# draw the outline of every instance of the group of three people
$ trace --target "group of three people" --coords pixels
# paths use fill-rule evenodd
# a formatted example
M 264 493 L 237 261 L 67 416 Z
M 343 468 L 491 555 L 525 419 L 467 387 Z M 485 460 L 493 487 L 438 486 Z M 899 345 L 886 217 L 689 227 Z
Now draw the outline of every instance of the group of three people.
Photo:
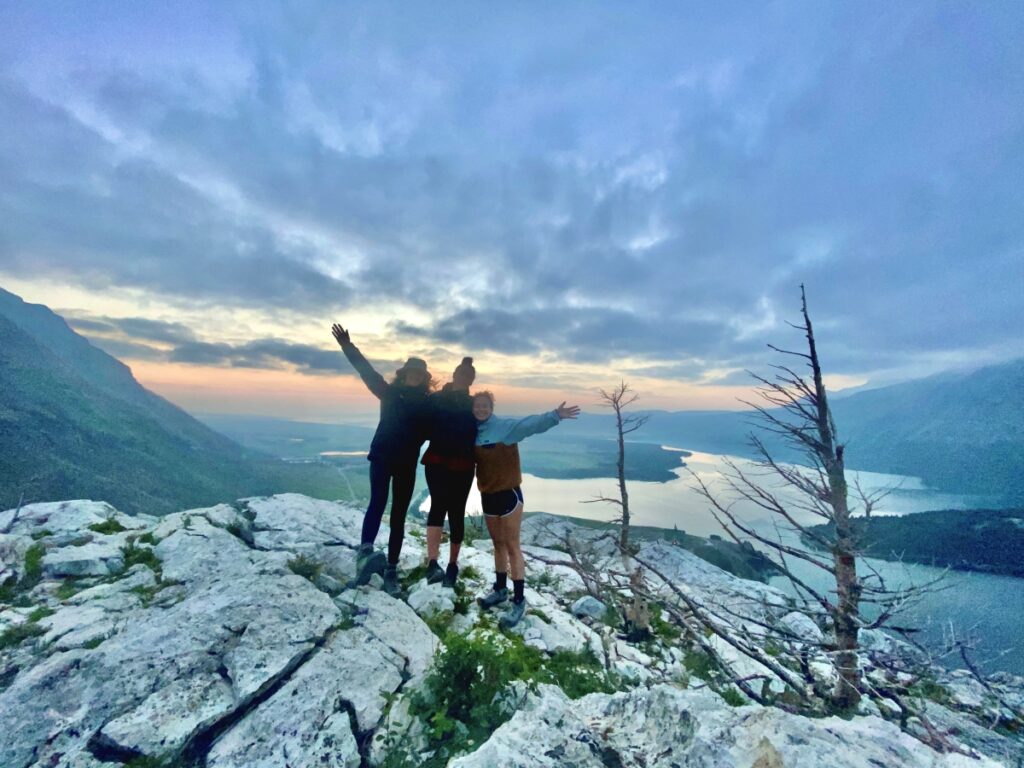
M 520 419 L 494 417 L 494 396 L 485 390 L 469 395 L 476 375 L 470 356 L 463 359 L 446 385 L 436 392 L 425 361 L 411 356 L 389 384 L 352 342 L 348 331 L 336 323 L 331 330 L 345 355 L 372 394 L 380 400 L 380 419 L 367 456 L 370 464 L 370 499 L 364 516 L 357 562 L 356 584 L 366 584 L 375 573 L 383 573 L 384 589 L 395 596 L 400 593 L 397 568 L 405 531 L 405 519 L 413 494 L 420 447 L 430 441 L 422 459 L 430 497 L 430 507 L 427 520 L 427 580 L 453 589 L 458 576 L 458 556 L 464 536 L 465 508 L 475 474 L 485 518 L 494 547 L 495 581 L 492 590 L 478 601 L 485 609 L 507 602 L 509 577 L 513 585 L 512 603 L 500 623 L 506 627 L 516 625 L 525 612 L 525 562 L 519 542 L 523 510 L 522 479 L 517 442 L 553 427 L 564 419 L 577 418 L 580 408 L 563 404 L 549 412 Z M 390 491 L 392 502 L 387 556 L 373 549 Z M 438 564 L 444 519 L 449 523 L 449 558 L 445 570 Z

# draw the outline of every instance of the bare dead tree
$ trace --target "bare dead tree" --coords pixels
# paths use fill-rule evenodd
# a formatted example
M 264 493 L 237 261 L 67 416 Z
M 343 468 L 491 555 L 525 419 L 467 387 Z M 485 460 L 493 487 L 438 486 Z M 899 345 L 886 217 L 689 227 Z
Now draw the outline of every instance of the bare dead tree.
M 834 690 L 819 668 L 836 654 L 836 643 L 828 637 L 817 640 L 778 619 L 792 610 L 788 603 L 756 599 L 740 593 L 702 596 L 685 588 L 665 568 L 666 564 L 640 552 L 623 554 L 611 533 L 596 534 L 545 525 L 543 529 L 545 544 L 561 549 L 566 555 L 558 558 L 528 551 L 527 557 L 550 566 L 570 569 L 578 575 L 586 592 L 615 609 L 627 630 L 630 609 L 638 604 L 659 606 L 662 617 L 682 632 L 680 642 L 705 655 L 714 671 L 706 684 L 720 691 L 732 685 L 752 701 L 802 714 L 827 714 Z M 877 676 L 861 681 L 864 693 L 885 706 L 878 709 L 882 715 L 898 721 L 902 728 L 938 751 L 972 754 L 930 720 L 927 702 L 917 700 L 915 682 L 933 675 L 932 657 L 911 639 L 913 630 L 891 625 L 881 616 L 863 625 L 862 629 L 882 625 L 908 636 L 921 655 L 910 656 L 907 649 L 892 654 L 876 651 L 865 655 L 872 667 L 885 671 L 889 683 L 879 682 Z M 893 611 L 926 594 L 926 590 L 916 587 L 905 590 L 890 590 Z M 870 569 L 865 581 L 884 583 Z M 744 660 L 755 662 L 760 671 L 751 672 Z M 605 646 L 605 665 L 610 666 L 609 650 Z
M 755 410 L 758 426 L 804 456 L 803 467 L 778 461 L 759 437 L 750 438 L 758 458 L 753 469 L 745 469 L 729 459 L 724 477 L 726 501 L 702 479 L 694 475 L 699 493 L 710 503 L 713 515 L 736 542 L 752 541 L 761 546 L 789 580 L 795 593 L 802 597 L 810 612 L 831 626 L 831 639 L 823 648 L 829 655 L 838 676 L 828 698 L 834 707 L 847 710 L 858 706 L 863 686 L 859 657 L 859 633 L 862 629 L 882 627 L 921 590 L 890 589 L 878 572 L 859 575 L 857 538 L 852 520 L 851 495 L 845 474 L 845 447 L 839 440 L 837 427 L 830 411 L 818 349 L 804 289 L 801 284 L 801 324 L 790 324 L 804 335 L 807 351 L 793 351 L 769 345 L 776 353 L 800 359 L 809 371 L 809 377 L 786 365 L 774 365 L 775 375 L 769 378 L 753 374 L 762 403 L 746 403 Z M 736 511 L 735 502 L 751 505 L 774 521 L 774 535 L 755 528 Z M 821 590 L 797 575 L 796 560 L 825 572 L 833 589 Z M 869 517 L 882 494 L 869 495 L 856 485 L 853 502 L 860 502 L 860 512 Z M 808 521 L 828 524 L 829 535 L 821 534 Z
M 624 410 L 637 401 L 639 396 L 624 380 L 611 390 L 600 389 L 601 405 L 613 409 L 616 420 L 617 448 L 617 474 L 619 489 L 619 498 L 600 495 L 583 503 L 605 502 L 618 506 L 620 510 L 618 521 L 620 525 L 620 549 L 624 552 L 628 552 L 630 517 L 629 500 L 625 474 L 625 437 L 643 427 L 650 416 L 636 414 L 624 415 Z
M 19 501 L 11 519 L 5 527 L 2 533 L 6 534 L 12 531 L 20 516 L 25 496 L 24 491 L 22 491 L 19 498 Z

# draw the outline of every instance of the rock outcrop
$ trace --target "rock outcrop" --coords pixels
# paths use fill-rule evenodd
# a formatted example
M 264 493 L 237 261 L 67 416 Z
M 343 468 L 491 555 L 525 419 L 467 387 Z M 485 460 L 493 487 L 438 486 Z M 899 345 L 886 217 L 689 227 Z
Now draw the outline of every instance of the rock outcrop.
M 486 633 L 543 657 L 592 659 L 623 689 L 617 693 L 591 693 L 571 702 L 558 687 L 516 681 L 501 697 L 507 721 L 471 753 L 451 760 L 451 766 L 805 766 L 992 766 L 995 762 L 958 755 L 940 755 L 879 717 L 808 719 L 757 705 L 732 706 L 708 688 L 678 642 L 664 637 L 632 644 L 610 627 L 604 606 L 583 597 L 582 580 L 538 522 L 526 526 L 529 580 L 527 618 L 508 635 L 502 635 L 471 599 L 487 590 L 493 566 L 488 541 L 466 544 L 461 560 L 464 588 L 456 592 L 408 578 L 406 603 L 371 587 L 350 588 L 362 510 L 287 494 L 155 517 L 127 516 L 103 503 L 83 501 L 30 505 L 0 516 L 0 584 L 0 766 L 15 768 L 100 768 L 148 757 L 171 765 L 227 768 L 379 765 L 388 758 L 388 746 L 401 739 L 414 764 L 441 765 L 428 737 L 422 692 L 444 641 Z M 802 636 L 821 630 L 790 609 L 783 594 L 764 585 L 739 580 L 673 546 L 646 543 L 639 553 L 696 599 L 769 613 Z M 1024 716 L 1023 682 L 1007 675 L 980 686 L 972 679 L 952 674 L 948 681 L 949 700 L 928 705 L 953 733 L 968 733 L 986 754 L 1014 756 L 1020 744 L 983 727 L 984 718 Z M 423 563 L 422 529 L 412 524 L 400 566 L 407 575 Z

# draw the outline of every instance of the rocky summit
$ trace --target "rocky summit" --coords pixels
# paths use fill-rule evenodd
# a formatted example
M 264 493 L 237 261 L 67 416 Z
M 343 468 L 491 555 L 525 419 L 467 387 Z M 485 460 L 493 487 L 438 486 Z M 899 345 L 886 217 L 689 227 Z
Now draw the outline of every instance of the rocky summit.
M 585 588 L 561 541 L 587 542 L 592 533 L 540 515 L 523 524 L 528 561 L 527 616 L 515 629 L 505 632 L 472 599 L 488 590 L 493 566 L 485 535 L 464 547 L 456 591 L 424 582 L 423 529 L 411 524 L 401 564 L 405 588 L 401 600 L 386 595 L 377 584 L 351 589 L 362 511 L 350 506 L 288 494 L 154 517 L 126 515 L 100 501 L 34 504 L 0 514 L 0 764 L 5 768 L 98 768 L 102 766 L 252 768 L 451 766 L 457 768 L 568 766 L 603 768 L 869 766 L 948 768 L 1018 765 L 1022 752 L 1013 732 L 1024 720 L 1024 681 L 1005 675 L 981 681 L 964 673 L 936 672 L 926 710 L 951 748 L 940 754 L 869 706 L 856 716 L 809 718 L 749 702 L 736 689 L 720 686 L 705 663 L 665 622 L 653 622 L 654 634 L 631 640 Z M 735 578 L 680 548 L 663 543 L 645 543 L 636 555 L 689 595 L 738 615 L 744 610 L 812 637 L 823 631 L 775 589 Z M 888 637 L 867 637 L 871 646 L 891 650 Z

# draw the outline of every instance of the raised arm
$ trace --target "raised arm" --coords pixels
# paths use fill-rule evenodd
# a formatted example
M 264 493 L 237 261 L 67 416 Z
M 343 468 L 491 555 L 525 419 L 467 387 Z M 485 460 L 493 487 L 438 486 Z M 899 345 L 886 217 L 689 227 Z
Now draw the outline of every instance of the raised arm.
M 338 324 L 333 324 L 332 333 L 347 358 L 358 373 L 372 394 L 380 399 L 387 390 L 388 386 L 383 376 L 376 371 L 355 345 L 351 341 L 349 332 Z
M 527 437 L 544 432 L 554 427 L 563 419 L 576 419 L 581 411 L 578 406 L 567 407 L 564 401 L 558 408 L 541 414 L 530 416 L 520 419 L 500 419 L 499 423 L 502 436 L 499 442 L 510 444 L 518 443 Z

